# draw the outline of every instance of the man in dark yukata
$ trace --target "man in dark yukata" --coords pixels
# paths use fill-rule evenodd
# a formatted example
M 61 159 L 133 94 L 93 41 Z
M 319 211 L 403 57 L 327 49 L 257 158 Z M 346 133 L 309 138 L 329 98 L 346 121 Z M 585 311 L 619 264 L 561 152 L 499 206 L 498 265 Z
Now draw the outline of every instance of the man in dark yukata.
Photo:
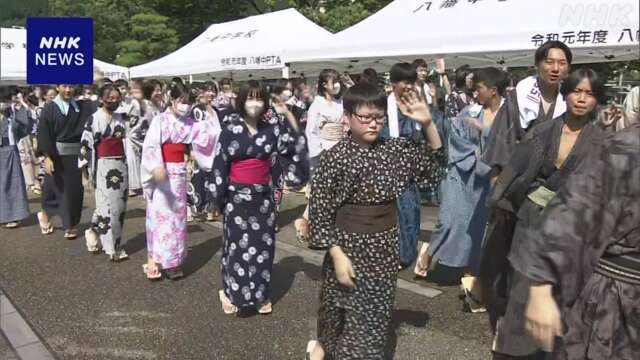
M 81 146 L 81 136 L 88 118 L 92 115 L 93 105 L 91 101 L 83 100 L 74 100 L 75 86 L 70 84 L 61 84 L 57 86 L 58 94 L 52 102 L 46 104 L 42 111 L 37 133 L 38 155 L 44 157 L 45 178 L 43 183 L 42 202 L 42 211 L 37 214 L 42 234 L 51 234 L 54 230 L 49 218 L 56 215 L 61 217 L 66 239 L 71 240 L 77 238 L 78 233 L 76 227 L 80 220 L 82 207 L 84 190 L 81 172 L 78 166 L 78 158 Z

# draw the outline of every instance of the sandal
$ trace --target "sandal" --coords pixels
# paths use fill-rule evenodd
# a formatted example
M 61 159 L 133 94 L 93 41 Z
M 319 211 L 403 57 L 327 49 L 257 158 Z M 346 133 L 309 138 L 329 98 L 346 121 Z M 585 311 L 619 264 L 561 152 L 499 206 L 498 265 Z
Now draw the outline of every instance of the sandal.
M 219 290 L 219 299 L 222 304 L 222 308 L 224 313 L 228 315 L 233 314 L 237 314 L 238 310 L 237 306 L 233 305 L 230 300 L 226 295 L 224 291 L 225 290 Z
M 258 313 L 262 315 L 268 315 L 272 313 L 273 311 L 272 304 L 269 300 L 268 302 L 262 304 L 258 309 Z
M 165 275 L 171 280 L 175 280 L 173 281 L 180 279 L 184 277 L 184 273 L 180 267 L 175 267 L 174 268 L 166 269 L 165 271 Z
M 77 230 L 73 229 L 68 229 L 70 230 L 66 230 L 64 236 L 67 240 L 75 240 L 78 236 Z
M 53 233 L 54 229 L 50 222 L 45 223 L 42 219 L 43 212 L 38 212 L 37 215 L 38 220 L 42 235 L 47 235 Z
M 211 222 L 219 221 L 220 217 L 220 213 L 218 212 L 208 212 L 206 217 L 206 221 Z
M 425 278 L 427 277 L 428 269 L 429 271 L 429 266 L 425 265 L 421 262 L 422 257 L 426 255 L 428 250 L 429 244 L 425 242 L 426 243 L 423 243 L 416 261 L 416 264 L 414 268 L 414 274 L 416 277 Z
M 9 222 L 4 225 L 5 228 L 10 229 L 14 229 L 18 227 L 19 226 L 19 222 Z
M 111 262 L 120 262 L 124 260 L 128 259 L 128 254 L 122 249 L 118 250 L 116 250 L 115 254 L 109 256 Z
M 142 267 L 143 267 L 143 271 L 145 274 L 148 280 L 152 281 L 159 280 L 163 277 L 160 271 L 157 266 L 152 271 L 149 267 L 148 264 L 143 264 Z
M 294 222 L 294 226 L 296 230 L 296 238 L 300 244 L 305 244 L 308 242 L 309 236 L 309 225 L 307 220 L 303 218 L 299 218 Z
M 307 345 L 306 349 L 305 360 L 310 360 L 313 352 L 318 343 L 316 340 L 310 340 Z
M 88 229 L 86 230 L 85 231 L 85 238 L 87 249 L 90 253 L 94 254 L 98 254 L 100 252 L 100 248 L 98 242 L 98 237 L 96 233 L 92 229 Z

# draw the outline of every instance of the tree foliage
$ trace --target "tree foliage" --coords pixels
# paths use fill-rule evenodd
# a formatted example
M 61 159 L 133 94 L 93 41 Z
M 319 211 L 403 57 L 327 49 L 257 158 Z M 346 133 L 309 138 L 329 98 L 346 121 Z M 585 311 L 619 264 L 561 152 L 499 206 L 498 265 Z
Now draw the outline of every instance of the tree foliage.
M 137 65 L 149 60 L 158 58 L 167 53 L 176 49 L 178 44 L 178 37 L 176 31 L 172 28 L 168 26 L 168 18 L 154 13 L 141 13 L 135 15 L 129 20 L 127 25 L 130 30 L 127 40 L 120 41 L 117 45 L 119 55 L 115 62 L 121 65 L 128 66 Z

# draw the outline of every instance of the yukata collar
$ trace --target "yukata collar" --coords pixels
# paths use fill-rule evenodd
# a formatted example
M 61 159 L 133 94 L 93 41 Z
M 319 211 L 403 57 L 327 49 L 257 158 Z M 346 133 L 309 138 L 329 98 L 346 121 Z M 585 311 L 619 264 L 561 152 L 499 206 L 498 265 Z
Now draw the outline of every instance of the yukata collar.
M 352 146 L 358 149 L 366 151 L 371 150 L 376 148 L 377 146 L 381 141 L 380 137 L 377 138 L 369 147 L 365 147 L 360 144 L 354 139 L 353 135 L 349 131 L 347 138 L 351 146 Z
M 74 110 L 79 113 L 79 108 L 75 100 L 73 98 L 71 101 L 67 102 L 63 100 L 62 96 L 59 94 L 54 98 L 53 102 L 57 105 L 60 110 L 62 114 L 66 116 L 68 114 L 69 106 L 73 106 Z

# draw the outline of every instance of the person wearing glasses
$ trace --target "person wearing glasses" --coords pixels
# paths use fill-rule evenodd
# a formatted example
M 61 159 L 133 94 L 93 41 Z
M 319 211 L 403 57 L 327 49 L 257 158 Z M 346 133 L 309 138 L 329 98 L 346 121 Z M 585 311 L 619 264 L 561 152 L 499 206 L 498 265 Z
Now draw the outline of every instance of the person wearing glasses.
M 394 302 L 399 261 L 399 237 L 396 198 L 419 180 L 437 189 L 444 159 L 441 141 L 426 104 L 415 92 L 407 92 L 397 99 L 403 116 L 411 116 L 423 129 L 421 142 L 405 138 L 386 139 L 378 137 L 384 126 L 387 101 L 385 94 L 372 84 L 360 83 L 350 88 L 344 97 L 344 110 L 349 129 L 347 137 L 321 155 L 320 162 L 313 178 L 310 202 L 310 248 L 328 249 L 323 266 L 323 277 L 318 324 L 318 341 L 310 341 L 307 347 L 307 358 L 316 359 L 330 358 L 341 359 L 383 359 Z

